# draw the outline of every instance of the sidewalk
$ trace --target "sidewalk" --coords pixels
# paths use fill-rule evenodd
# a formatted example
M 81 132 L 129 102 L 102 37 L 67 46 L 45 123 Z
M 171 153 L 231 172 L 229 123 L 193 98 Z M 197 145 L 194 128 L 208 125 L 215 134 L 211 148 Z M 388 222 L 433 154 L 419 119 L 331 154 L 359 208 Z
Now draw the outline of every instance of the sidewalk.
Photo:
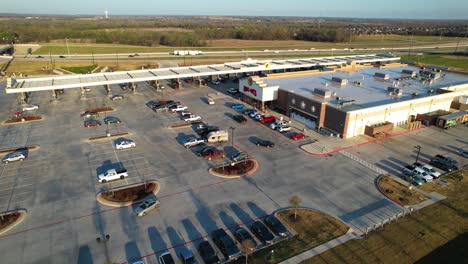
M 312 249 L 306 251 L 293 257 L 279 263 L 282 264 L 296 264 L 313 257 L 322 253 L 341 244 L 346 243 L 346 242 L 360 237 L 353 234 L 354 231 L 351 228 L 346 234 L 334 239 L 327 242 Z

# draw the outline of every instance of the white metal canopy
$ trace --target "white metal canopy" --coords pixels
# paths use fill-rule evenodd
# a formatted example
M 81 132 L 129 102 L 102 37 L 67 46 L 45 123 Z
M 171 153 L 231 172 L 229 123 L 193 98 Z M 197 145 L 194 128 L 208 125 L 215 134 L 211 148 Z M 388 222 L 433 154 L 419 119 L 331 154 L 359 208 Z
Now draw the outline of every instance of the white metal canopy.
M 378 55 L 360 55 L 328 57 L 278 60 L 248 60 L 237 62 L 220 64 L 196 66 L 181 67 L 127 71 L 96 73 L 91 74 L 75 75 L 56 76 L 37 78 L 24 78 L 20 79 L 8 78 L 7 82 L 6 93 L 17 93 L 43 91 L 59 89 L 78 88 L 90 86 L 108 85 L 112 84 L 127 83 L 194 77 L 228 74 L 245 73 L 260 71 L 293 69 L 302 68 L 307 68 L 315 66 L 324 66 L 341 65 L 353 62 L 358 63 L 383 62 L 399 61 L 400 57 L 395 57 L 386 54 Z

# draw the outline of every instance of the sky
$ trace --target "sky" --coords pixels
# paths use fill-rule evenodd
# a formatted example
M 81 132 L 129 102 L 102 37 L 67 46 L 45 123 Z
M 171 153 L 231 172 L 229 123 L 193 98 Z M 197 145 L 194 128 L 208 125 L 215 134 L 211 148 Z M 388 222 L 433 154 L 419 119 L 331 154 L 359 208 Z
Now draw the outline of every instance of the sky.
M 468 0 L 335 0 L 78 0 L 0 0 L 0 13 L 39 14 L 68 15 L 103 15 L 105 10 L 109 11 L 110 16 L 115 15 L 214 15 L 257 16 L 293 16 L 316 17 L 345 17 L 368 18 L 447 19 L 468 19 Z

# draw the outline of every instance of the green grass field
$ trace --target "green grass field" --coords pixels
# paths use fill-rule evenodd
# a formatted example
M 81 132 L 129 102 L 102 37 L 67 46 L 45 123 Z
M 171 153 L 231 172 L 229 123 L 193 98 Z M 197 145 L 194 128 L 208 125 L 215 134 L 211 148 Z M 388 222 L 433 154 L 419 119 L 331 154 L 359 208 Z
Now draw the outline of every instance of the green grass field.
M 416 263 L 423 258 L 423 263 L 467 263 L 468 255 L 466 249 L 468 226 L 468 182 L 468 170 L 464 169 L 441 178 L 449 184 L 444 187 L 430 182 L 430 190 L 438 192 L 449 198 L 425 208 L 417 212 L 372 233 L 362 239 L 350 241 L 303 262 L 304 264 L 363 263 Z M 438 259 L 444 261 L 438 262 L 425 257 L 435 250 L 439 251 Z M 465 246 L 449 246 L 453 243 Z M 460 243 L 461 237 L 465 240 Z
M 98 66 L 96 65 L 88 65 L 86 66 L 65 67 L 61 67 L 64 69 L 71 72 L 79 74 L 85 74 L 92 71 L 93 70 Z
M 468 56 L 460 56 L 458 57 L 453 55 L 433 54 L 435 55 L 429 54 L 424 55 L 413 55 L 409 56 L 405 55 L 401 56 L 401 60 L 412 61 L 423 64 L 437 65 L 465 70 L 468 70 Z

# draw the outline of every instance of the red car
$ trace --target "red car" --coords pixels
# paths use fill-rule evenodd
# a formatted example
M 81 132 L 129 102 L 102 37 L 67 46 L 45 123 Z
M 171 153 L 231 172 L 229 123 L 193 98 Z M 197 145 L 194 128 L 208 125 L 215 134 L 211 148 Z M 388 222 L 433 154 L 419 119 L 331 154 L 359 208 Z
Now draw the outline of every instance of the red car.
M 259 119 L 260 124 L 261 123 L 270 123 L 276 121 L 276 118 L 273 116 L 265 116 Z
M 207 148 L 203 150 L 202 151 L 200 154 L 201 157 L 207 160 L 211 160 L 217 158 L 221 158 L 225 156 L 225 155 L 224 151 L 216 149 L 217 148 Z
M 306 136 L 302 133 L 294 133 L 290 135 L 290 138 L 293 140 L 297 140 L 304 139 Z
M 86 120 L 84 123 L 84 127 L 88 128 L 91 127 L 101 126 L 101 122 L 97 120 Z

